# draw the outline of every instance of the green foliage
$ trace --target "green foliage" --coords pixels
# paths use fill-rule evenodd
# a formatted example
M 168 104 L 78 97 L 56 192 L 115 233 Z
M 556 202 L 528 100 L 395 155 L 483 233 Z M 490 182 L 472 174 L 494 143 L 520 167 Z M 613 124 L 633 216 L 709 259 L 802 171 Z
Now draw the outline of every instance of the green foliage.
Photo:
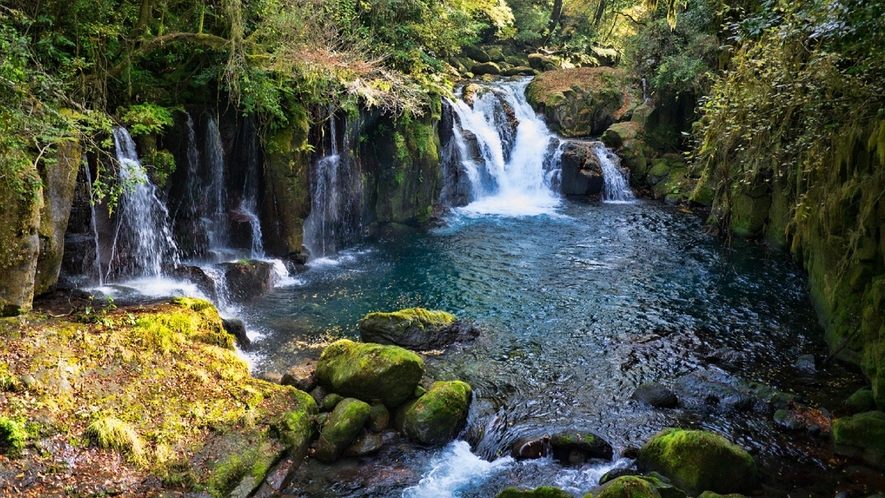
M 122 113 L 121 120 L 126 125 L 130 135 L 134 137 L 146 134 L 155 134 L 172 125 L 173 121 L 172 113 L 175 109 L 171 109 L 151 103 L 142 103 L 131 106 Z
M 140 437 L 130 425 L 114 417 L 104 417 L 93 422 L 86 428 L 86 438 L 99 447 L 106 449 L 113 449 L 126 454 L 130 461 L 136 464 L 145 464 L 145 447 Z
M 16 457 L 20 455 L 28 436 L 24 421 L 18 418 L 11 418 L 4 416 L 0 416 L 0 454 L 5 454 L 11 457 Z

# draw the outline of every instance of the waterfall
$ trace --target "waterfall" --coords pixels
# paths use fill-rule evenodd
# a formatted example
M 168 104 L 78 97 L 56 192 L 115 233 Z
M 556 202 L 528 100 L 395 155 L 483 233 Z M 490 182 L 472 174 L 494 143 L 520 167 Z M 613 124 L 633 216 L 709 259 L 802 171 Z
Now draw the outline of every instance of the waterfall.
M 312 258 L 334 255 L 340 248 L 356 239 L 360 231 L 360 211 L 362 192 L 362 183 L 358 166 L 349 155 L 349 135 L 346 125 L 342 135 L 342 147 L 340 152 L 338 142 L 338 124 L 334 114 L 330 114 L 329 127 L 331 140 L 330 151 L 315 163 L 311 169 L 310 185 L 311 199 L 311 209 L 304 226 L 304 243 L 310 252 Z
M 634 200 L 635 198 L 629 187 L 629 180 L 626 170 L 620 166 L 620 161 L 617 155 L 600 142 L 594 142 L 594 151 L 599 161 L 603 174 L 604 183 L 603 200 L 607 202 L 629 202 Z
M 104 278 L 101 265 L 100 239 L 92 187 L 93 189 L 91 173 L 88 162 L 84 162 L 83 167 L 85 174 L 89 198 L 90 216 L 90 222 L 93 234 L 94 247 L 95 255 L 94 264 L 98 280 L 98 286 L 104 286 Z
M 209 174 L 207 189 L 205 193 L 206 211 L 204 220 L 209 241 L 209 249 L 214 252 L 227 248 L 229 244 L 229 237 L 227 226 L 226 199 L 224 153 L 220 133 L 215 118 L 210 116 L 206 123 L 205 152 L 205 159 Z
M 248 141 L 246 147 L 246 172 L 240 205 L 238 209 L 239 214 L 247 220 L 251 229 L 251 258 L 258 259 L 265 257 L 260 221 L 257 215 L 259 192 L 260 192 L 258 150 L 257 134 L 250 121 L 247 121 L 246 133 Z
M 447 165 L 464 171 L 472 186 L 469 205 L 465 209 L 470 212 L 490 214 L 517 215 L 532 215 L 552 212 L 561 201 L 552 187 L 556 175 L 552 172 L 557 166 L 550 159 L 558 151 L 559 139 L 549 131 L 546 125 L 527 102 L 524 94 L 529 79 L 490 86 L 482 86 L 473 96 L 472 107 L 460 99 L 449 102 L 456 115 L 453 137 L 459 151 L 449 161 L 458 161 L 455 165 Z
M 159 276 L 164 263 L 178 263 L 177 247 L 173 239 L 169 221 L 169 213 L 164 203 L 157 197 L 157 189 L 150 181 L 138 158 L 134 142 L 126 129 L 119 126 L 113 132 L 116 156 L 119 166 L 118 180 L 124 186 L 124 193 L 120 196 L 117 214 L 117 221 L 106 279 L 111 280 L 112 272 L 119 276 L 135 277 L 140 276 Z

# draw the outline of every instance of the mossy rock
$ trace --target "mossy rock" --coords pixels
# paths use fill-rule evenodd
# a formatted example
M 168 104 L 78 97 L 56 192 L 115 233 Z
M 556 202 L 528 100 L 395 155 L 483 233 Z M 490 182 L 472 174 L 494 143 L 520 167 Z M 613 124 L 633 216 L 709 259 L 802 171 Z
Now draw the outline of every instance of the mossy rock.
M 375 344 L 357 343 L 343 338 L 328 346 L 323 352 L 318 362 L 316 372 L 318 382 L 330 391 L 367 401 L 379 400 L 389 407 L 397 406 L 410 397 L 423 376 L 424 370 L 423 360 L 417 354 L 400 347 Z
M 621 122 L 612 124 L 601 136 L 601 141 L 607 146 L 614 149 L 621 148 L 625 141 L 637 139 L 642 130 L 642 125 L 638 122 L 632 121 L 630 122 Z
M 4 416 L 0 416 L 0 453 L 14 458 L 20 455 L 27 439 L 27 433 L 24 421 Z
M 497 494 L 495 498 L 572 498 L 573 495 L 557 488 L 548 486 L 542 486 L 532 490 L 522 489 L 510 487 L 504 489 Z
M 433 311 L 417 307 L 400 310 L 395 312 L 375 312 L 365 315 L 359 324 L 361 339 L 366 342 L 382 344 L 391 344 L 409 348 L 422 348 L 429 343 L 435 343 L 443 328 L 448 327 L 456 321 L 456 317 L 444 311 Z
M 596 136 L 600 135 L 614 123 L 622 119 L 631 108 L 635 97 L 630 94 L 626 72 L 606 67 L 563 69 L 543 73 L 535 78 L 526 89 L 527 100 L 537 112 L 543 113 L 552 129 L 565 137 Z M 536 67 L 533 57 L 529 56 L 532 67 Z
M 316 458 L 324 462 L 331 463 L 338 459 L 347 447 L 356 439 L 369 417 L 371 408 L 367 403 L 354 398 L 348 398 L 341 401 L 332 412 L 326 424 L 321 433 L 316 450 Z
M 706 491 L 697 496 L 700 498 L 745 498 L 745 495 L 736 493 L 728 494 L 720 494 L 710 491 Z
M 595 498 L 662 498 L 654 484 L 648 480 L 638 476 L 623 476 L 605 484 Z
M 708 490 L 720 493 L 745 493 L 753 490 L 757 484 L 756 464 L 752 457 L 743 449 L 731 443 L 723 437 L 708 431 L 688 430 L 669 428 L 658 433 L 641 448 L 637 462 L 640 467 L 657 471 L 672 479 L 675 485 L 695 494 Z
M 613 450 L 610 444 L 597 435 L 584 431 L 572 430 L 558 432 L 552 435 L 549 440 L 554 457 L 563 463 L 583 464 L 586 459 L 597 459 L 610 460 L 613 455 Z
M 756 237 L 762 234 L 769 212 L 769 208 L 771 204 L 771 195 L 765 195 L 755 197 L 742 193 L 732 195 L 731 214 L 731 222 L 730 229 L 733 234 L 742 237 Z
M 403 431 L 409 439 L 422 444 L 431 445 L 445 444 L 454 439 L 465 425 L 471 398 L 472 389 L 467 383 L 460 381 L 441 381 L 434 383 L 431 387 L 423 396 L 407 405 L 404 412 L 403 425 Z
M 871 389 L 863 388 L 852 394 L 845 402 L 846 408 L 853 414 L 872 411 L 876 410 L 875 398 Z
M 835 420 L 832 426 L 832 431 L 837 453 L 862 458 L 868 463 L 881 468 L 885 468 L 885 413 L 877 410 Z

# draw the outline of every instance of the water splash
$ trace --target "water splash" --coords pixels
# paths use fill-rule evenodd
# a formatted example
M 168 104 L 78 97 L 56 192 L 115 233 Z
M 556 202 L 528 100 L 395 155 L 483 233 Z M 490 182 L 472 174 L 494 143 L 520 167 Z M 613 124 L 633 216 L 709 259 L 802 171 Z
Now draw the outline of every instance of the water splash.
M 402 498 L 445 498 L 458 496 L 458 491 L 475 487 L 493 475 L 503 471 L 515 465 L 515 461 L 508 456 L 489 462 L 473 454 L 468 443 L 464 441 L 455 441 L 447 446 L 444 451 L 431 462 L 431 468 L 416 486 L 409 487 L 403 491 Z

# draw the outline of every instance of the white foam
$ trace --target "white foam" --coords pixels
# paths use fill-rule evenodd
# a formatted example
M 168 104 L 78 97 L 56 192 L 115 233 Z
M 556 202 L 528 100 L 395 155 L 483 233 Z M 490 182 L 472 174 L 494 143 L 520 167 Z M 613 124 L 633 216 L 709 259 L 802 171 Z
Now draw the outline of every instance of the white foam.
M 483 482 L 496 473 L 511 467 L 515 464 L 515 460 L 508 456 L 489 462 L 473 454 L 468 443 L 464 441 L 455 441 L 447 446 L 431 463 L 432 467 L 417 485 L 404 490 L 402 496 L 406 498 L 439 498 L 456 497 L 458 491 L 470 487 L 475 487 Z

